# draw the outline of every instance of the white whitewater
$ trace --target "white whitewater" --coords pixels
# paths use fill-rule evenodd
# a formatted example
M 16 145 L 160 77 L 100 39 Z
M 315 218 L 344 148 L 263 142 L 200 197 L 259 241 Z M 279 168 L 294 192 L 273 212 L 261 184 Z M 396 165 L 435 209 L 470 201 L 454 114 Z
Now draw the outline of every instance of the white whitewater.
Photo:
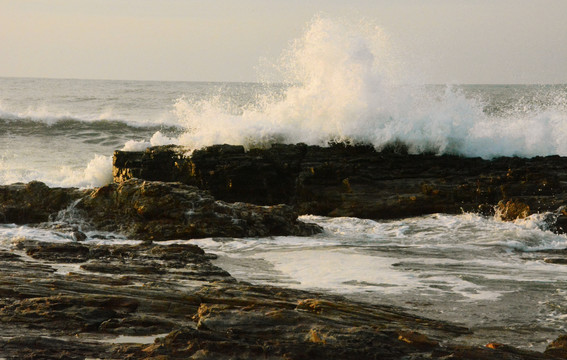
M 219 98 L 193 103 L 181 98 L 176 105 L 176 112 L 189 131 L 178 141 L 193 148 L 219 143 L 255 145 L 273 142 L 295 143 L 300 142 L 317 145 L 325 145 L 330 141 L 372 144 L 378 149 L 397 140 L 408 144 L 411 152 L 432 151 L 441 154 L 449 153 L 488 158 L 499 156 L 521 156 L 528 157 L 553 154 L 567 155 L 567 143 L 563 141 L 567 132 L 567 91 L 565 87 L 541 89 L 537 105 L 524 103 L 522 97 L 506 112 L 488 116 L 484 110 L 487 99 L 468 96 L 460 88 L 427 86 L 422 84 L 409 68 L 400 68 L 400 61 L 392 54 L 387 39 L 377 26 L 345 23 L 324 18 L 316 18 L 303 36 L 285 54 L 281 67 L 289 84 L 283 93 L 276 96 L 264 95 L 255 105 L 235 114 L 223 108 Z
M 538 215 L 513 223 L 501 221 L 472 214 L 452 215 L 435 214 L 428 216 L 391 221 L 376 221 L 351 218 L 331 218 L 304 216 L 301 220 L 315 222 L 325 229 L 325 233 L 309 238 L 283 237 L 256 239 L 205 239 L 192 241 L 208 251 L 220 255 L 216 263 L 241 280 L 264 284 L 277 284 L 288 287 L 342 294 L 354 299 L 400 306 L 418 314 L 462 324 L 473 329 L 476 337 L 462 338 L 473 342 L 498 341 L 517 346 L 543 350 L 549 341 L 565 331 L 567 283 L 567 266 L 545 263 L 543 250 L 566 249 L 567 237 L 546 231 L 542 216 Z

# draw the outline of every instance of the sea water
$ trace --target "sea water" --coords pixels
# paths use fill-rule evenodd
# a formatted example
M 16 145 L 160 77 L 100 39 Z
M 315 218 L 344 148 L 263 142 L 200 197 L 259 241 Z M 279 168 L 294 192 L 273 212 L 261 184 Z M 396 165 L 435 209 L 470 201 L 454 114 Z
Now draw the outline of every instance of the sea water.
M 140 150 L 152 145 L 181 144 L 193 149 L 217 143 L 242 144 L 246 147 L 267 146 L 274 142 L 305 143 L 324 146 L 331 142 L 372 143 L 378 150 L 394 142 L 404 142 L 412 153 L 429 152 L 488 158 L 507 156 L 567 155 L 567 85 L 430 85 L 399 57 L 381 29 L 371 24 L 352 23 L 316 17 L 302 36 L 291 44 L 277 64 L 279 82 L 232 83 L 158 82 L 19 78 L 0 78 L 0 184 L 40 180 L 51 186 L 96 187 L 112 181 L 112 152 L 117 149 Z M 542 350 L 548 341 L 567 331 L 564 324 L 567 313 L 567 265 L 547 264 L 539 251 L 567 248 L 567 236 L 553 234 L 545 228 L 544 213 L 521 221 L 505 222 L 473 214 L 435 215 L 386 221 L 305 216 L 301 220 L 318 223 L 325 232 L 308 238 L 286 237 L 243 239 L 222 238 L 191 240 L 219 257 L 216 263 L 241 280 L 345 295 L 358 300 L 395 305 L 419 314 L 468 326 L 476 332 L 468 341 L 495 341 Z M 46 241 L 72 241 L 68 234 L 9 224 L 0 226 L 0 246 L 9 247 L 19 239 L 31 238 Z M 96 233 L 87 233 L 89 242 L 98 242 Z M 134 241 L 117 236 L 114 241 Z

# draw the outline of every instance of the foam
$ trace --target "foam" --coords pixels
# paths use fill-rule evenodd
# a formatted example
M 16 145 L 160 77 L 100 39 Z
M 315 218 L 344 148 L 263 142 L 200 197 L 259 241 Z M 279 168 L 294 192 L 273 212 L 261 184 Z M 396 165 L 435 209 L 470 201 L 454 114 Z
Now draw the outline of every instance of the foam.
M 391 221 L 377 221 L 352 218 L 327 218 L 316 216 L 303 216 L 299 218 L 303 221 L 316 223 L 324 227 L 326 235 L 360 245 L 370 245 L 375 244 L 421 248 L 442 249 L 461 249 L 466 248 L 470 251 L 479 250 L 490 247 L 530 252 L 546 250 L 563 249 L 567 247 L 567 236 L 556 234 L 548 230 L 548 223 L 551 213 L 534 214 L 524 219 L 519 219 L 513 222 L 505 222 L 496 218 L 486 217 L 472 213 L 466 213 L 458 215 L 437 214 Z M 357 234 L 356 239 L 350 239 L 351 234 Z
M 43 182 L 49 186 L 56 186 L 86 188 L 99 187 L 108 184 L 112 182 L 112 156 L 108 156 L 95 154 L 84 168 L 73 168 L 63 165 L 50 168 L 44 168 L 39 171 L 16 168 L 9 164 L 4 166 L 5 159 L 0 158 L 0 184 L 11 184 L 19 182 L 26 183 L 34 180 L 38 180 Z
M 175 103 L 174 113 L 188 130 L 176 142 L 195 148 L 218 143 L 240 144 L 254 146 L 278 142 L 326 145 L 330 141 L 371 143 L 378 149 L 397 141 L 405 142 L 413 153 L 432 151 L 440 154 L 451 153 L 488 158 L 515 155 L 527 157 L 552 154 L 567 155 L 567 144 L 563 140 L 567 132 L 567 95 L 559 89 L 550 92 L 547 103 L 540 108 L 523 109 L 520 101 L 513 111 L 490 115 L 483 111 L 485 105 L 481 100 L 466 96 L 456 87 L 437 88 L 420 84 L 420 76 L 413 74 L 394 53 L 387 37 L 379 27 L 366 23 L 353 23 L 317 16 L 301 38 L 296 40 L 283 57 L 281 68 L 288 87 L 282 96 L 264 95 L 256 105 L 236 113 L 217 97 L 208 100 L 192 101 L 182 97 Z
M 67 178 L 63 183 L 66 186 L 85 187 L 89 188 L 102 186 L 112 182 L 112 156 L 106 156 L 96 154 L 84 170 L 78 172 L 72 173 L 73 175 Z
M 174 138 L 171 138 L 158 131 L 152 135 L 150 141 L 146 141 L 142 140 L 141 141 L 131 140 L 127 141 L 124 146 L 121 150 L 124 151 L 143 151 L 151 146 L 157 146 L 173 144 L 176 142 Z
M 544 215 L 515 222 L 503 222 L 496 219 L 467 213 L 459 215 L 440 214 L 389 221 L 377 221 L 353 218 L 329 218 L 317 216 L 301 216 L 299 220 L 316 223 L 324 228 L 324 232 L 307 238 L 289 237 L 238 239 L 203 239 L 190 241 L 206 251 L 220 255 L 216 264 L 226 269 L 239 279 L 255 283 L 280 284 L 293 288 L 319 290 L 345 294 L 365 294 L 371 297 L 390 296 L 427 296 L 442 301 L 447 295 L 460 302 L 497 301 L 512 290 L 495 286 L 493 280 L 516 282 L 521 272 L 521 281 L 536 283 L 549 280 L 551 273 L 556 273 L 556 281 L 562 281 L 567 275 L 567 269 L 535 260 L 541 255 L 530 253 L 537 250 L 564 249 L 567 245 L 567 238 L 541 229 L 544 224 Z M 525 260 L 534 256 L 534 261 Z

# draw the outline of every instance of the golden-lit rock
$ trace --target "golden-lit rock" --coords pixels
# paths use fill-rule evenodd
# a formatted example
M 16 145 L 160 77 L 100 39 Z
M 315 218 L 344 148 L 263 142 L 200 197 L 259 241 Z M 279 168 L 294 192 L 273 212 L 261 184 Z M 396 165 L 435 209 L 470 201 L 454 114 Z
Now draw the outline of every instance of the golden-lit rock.
M 520 201 L 516 200 L 510 200 L 505 202 L 503 200 L 498 203 L 497 212 L 497 216 L 501 219 L 505 221 L 512 221 L 518 219 L 522 219 L 528 217 L 531 213 L 530 206 Z

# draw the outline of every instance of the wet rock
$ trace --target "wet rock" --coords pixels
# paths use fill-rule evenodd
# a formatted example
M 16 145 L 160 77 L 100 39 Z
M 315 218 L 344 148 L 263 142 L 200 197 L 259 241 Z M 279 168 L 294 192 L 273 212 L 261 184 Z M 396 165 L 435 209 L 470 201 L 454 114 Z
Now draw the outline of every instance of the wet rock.
M 0 222 L 23 224 L 36 224 L 41 223 L 45 226 L 56 227 L 68 233 L 67 238 L 80 242 L 86 240 L 86 234 L 80 229 L 93 229 L 120 232 L 128 236 L 146 240 L 186 239 L 217 236 L 244 237 L 290 235 L 308 236 L 320 232 L 322 228 L 313 224 L 306 224 L 297 220 L 298 214 L 292 207 L 285 205 L 260 206 L 244 203 L 228 203 L 216 200 L 207 192 L 185 184 L 147 181 L 132 179 L 119 184 L 112 184 L 95 189 L 81 191 L 71 188 L 49 188 L 45 184 L 37 182 L 0 186 Z M 49 220 L 57 220 L 57 223 L 44 224 Z M 77 223 L 81 224 L 81 228 L 77 228 Z
M 294 209 L 286 205 L 260 206 L 242 203 L 231 204 L 215 200 L 210 194 L 195 187 L 182 184 L 147 181 L 132 179 L 119 184 L 111 184 L 97 189 L 89 196 L 85 197 L 76 205 L 76 209 L 81 211 L 83 216 L 97 229 L 119 232 L 131 237 L 150 240 L 185 239 L 221 236 L 234 237 L 247 237 L 281 235 L 311 235 L 322 230 L 316 225 L 303 223 L 297 220 L 297 214 Z
M 34 258 L 63 263 L 78 263 L 86 261 L 89 256 L 89 248 L 75 243 L 49 243 L 43 244 L 37 243 L 34 245 L 26 246 L 26 254 Z
M 61 252 L 60 258 L 52 255 L 54 247 L 37 241 L 23 240 L 0 252 L 0 358 L 25 359 L 189 359 L 367 359 L 551 359 L 550 355 L 522 350 L 499 344 L 487 347 L 457 345 L 461 336 L 471 332 L 466 328 L 410 314 L 400 308 L 358 302 L 335 296 L 269 286 L 258 286 L 237 282 L 227 273 L 211 264 L 211 257 L 196 246 L 189 244 L 160 245 L 155 243 L 142 243 L 135 245 L 95 245 L 70 241 L 64 244 L 75 250 Z M 160 271 L 128 271 L 146 267 Z M 79 268 L 65 257 L 75 261 L 84 260 Z M 31 253 L 35 256 L 31 260 L 25 253 Z M 110 274 L 108 268 L 117 269 Z
M 98 330 L 103 333 L 116 334 L 134 336 L 142 336 L 154 334 L 161 334 L 177 327 L 178 325 L 175 321 L 169 320 L 158 316 L 142 315 L 135 318 L 123 318 L 119 319 L 113 318 L 105 321 L 100 324 Z
M 111 354 L 109 345 L 101 344 L 95 342 L 91 343 L 61 340 L 48 337 L 36 336 L 20 336 L 8 340 L 0 339 L 0 353 L 10 359 L 43 359 L 48 360 L 52 359 L 63 360 L 83 360 L 86 358 L 107 358 Z
M 559 213 L 555 219 L 551 223 L 551 228 L 550 230 L 559 234 L 563 234 L 567 233 L 567 215 L 565 211 L 565 209 L 560 209 Z
M 425 335 L 412 331 L 402 331 L 398 333 L 398 340 L 400 340 L 413 345 L 420 348 L 427 349 L 433 349 L 439 347 L 439 342 L 431 339 Z
M 140 265 L 129 263 L 131 264 L 114 264 L 106 262 L 95 262 L 81 265 L 81 269 L 89 271 L 94 272 L 109 274 L 123 275 L 132 274 L 144 275 L 151 274 L 161 274 L 166 271 L 157 264 L 140 264 Z
M 491 344 L 490 345 L 497 345 L 495 346 L 476 347 L 472 346 L 449 346 L 448 348 L 436 350 L 433 355 L 433 358 L 467 360 L 492 360 L 496 359 L 501 360 L 537 360 L 552 359 L 548 356 L 538 352 L 519 349 L 501 344 Z
M 142 152 L 121 152 L 122 156 L 114 158 L 113 163 L 113 177 L 121 182 L 133 178 L 141 178 L 146 180 L 175 182 L 180 180 L 179 178 L 181 173 L 187 172 L 188 163 L 185 161 L 184 152 L 188 150 L 180 146 L 170 145 L 156 147 L 151 147 Z
M 544 262 L 548 263 L 555 264 L 567 265 L 567 258 L 563 257 L 564 258 L 544 258 Z
M 62 333 L 96 330 L 104 322 L 110 319 L 123 317 L 127 313 L 135 312 L 139 304 L 134 299 L 115 296 L 85 295 L 80 297 L 69 295 L 57 295 L 46 297 L 36 297 L 16 301 L 0 310 L 0 318 L 3 323 L 18 324 L 26 326 L 36 327 L 40 321 L 42 326 Z
M 75 241 L 79 242 L 83 241 L 87 239 L 87 235 L 83 232 L 82 231 L 74 230 L 72 233 L 72 239 Z
M 419 154 L 413 155 L 403 151 L 403 147 L 383 149 L 380 153 L 370 146 L 345 146 L 338 143 L 328 147 L 274 144 L 270 148 L 245 150 L 242 146 L 217 145 L 195 150 L 189 156 L 186 148 L 155 147 L 143 152 L 133 153 L 118 151 L 114 154 L 115 182 L 121 182 L 135 176 L 142 178 L 147 175 L 153 180 L 178 181 L 208 190 L 215 198 L 226 201 L 239 201 L 264 205 L 283 203 L 295 206 L 301 214 L 312 214 L 330 216 L 351 216 L 376 219 L 398 218 L 440 212 L 444 213 L 477 212 L 494 215 L 493 207 L 502 201 L 506 204 L 510 199 L 525 205 L 518 214 L 522 215 L 555 210 L 567 202 L 567 158 L 552 156 L 529 159 L 504 157 L 491 160 L 445 155 Z M 155 165 L 152 160 L 158 153 L 171 158 L 169 167 L 160 168 L 160 172 L 150 171 Z
M 71 188 L 49 188 L 43 182 L 33 181 L 27 184 L 0 185 L 0 223 L 6 223 L 27 224 L 45 222 L 49 220 L 49 217 L 66 208 L 75 200 L 85 195 L 88 191 L 83 191 Z
M 562 359 L 567 359 L 567 335 L 563 335 L 551 342 L 547 347 L 544 353 L 555 358 Z
M 525 218 L 531 214 L 530 207 L 526 204 L 520 201 L 514 201 L 510 200 L 506 202 L 502 200 L 498 204 L 496 214 L 499 218 L 505 221 L 512 221 L 517 219 L 521 219 Z
M 192 316 L 200 306 L 200 298 L 187 292 L 206 283 L 229 283 L 235 281 L 230 275 L 210 263 L 210 258 L 195 246 L 178 244 L 169 249 L 154 250 L 162 245 L 151 244 L 129 245 L 80 245 L 88 250 L 84 265 L 104 264 L 109 267 L 116 267 L 122 264 L 151 267 L 152 262 L 159 263 L 159 271 L 125 272 L 109 275 L 95 266 L 81 271 L 79 267 L 72 268 L 70 273 L 57 271 L 62 263 L 69 263 L 65 256 L 78 260 L 73 252 L 66 252 L 55 262 L 49 251 L 40 251 L 41 247 L 49 248 L 51 244 L 29 241 L 17 243 L 17 248 L 27 252 L 34 250 L 36 255 L 32 263 L 20 256 L 0 257 L 0 326 L 5 337 L 26 335 L 63 337 L 84 334 L 146 335 L 167 333 L 180 326 L 189 326 L 193 324 Z M 78 244 L 70 242 L 65 244 L 75 249 Z M 10 265 L 2 266 L 6 261 Z M 173 258 L 172 253 L 179 254 Z

